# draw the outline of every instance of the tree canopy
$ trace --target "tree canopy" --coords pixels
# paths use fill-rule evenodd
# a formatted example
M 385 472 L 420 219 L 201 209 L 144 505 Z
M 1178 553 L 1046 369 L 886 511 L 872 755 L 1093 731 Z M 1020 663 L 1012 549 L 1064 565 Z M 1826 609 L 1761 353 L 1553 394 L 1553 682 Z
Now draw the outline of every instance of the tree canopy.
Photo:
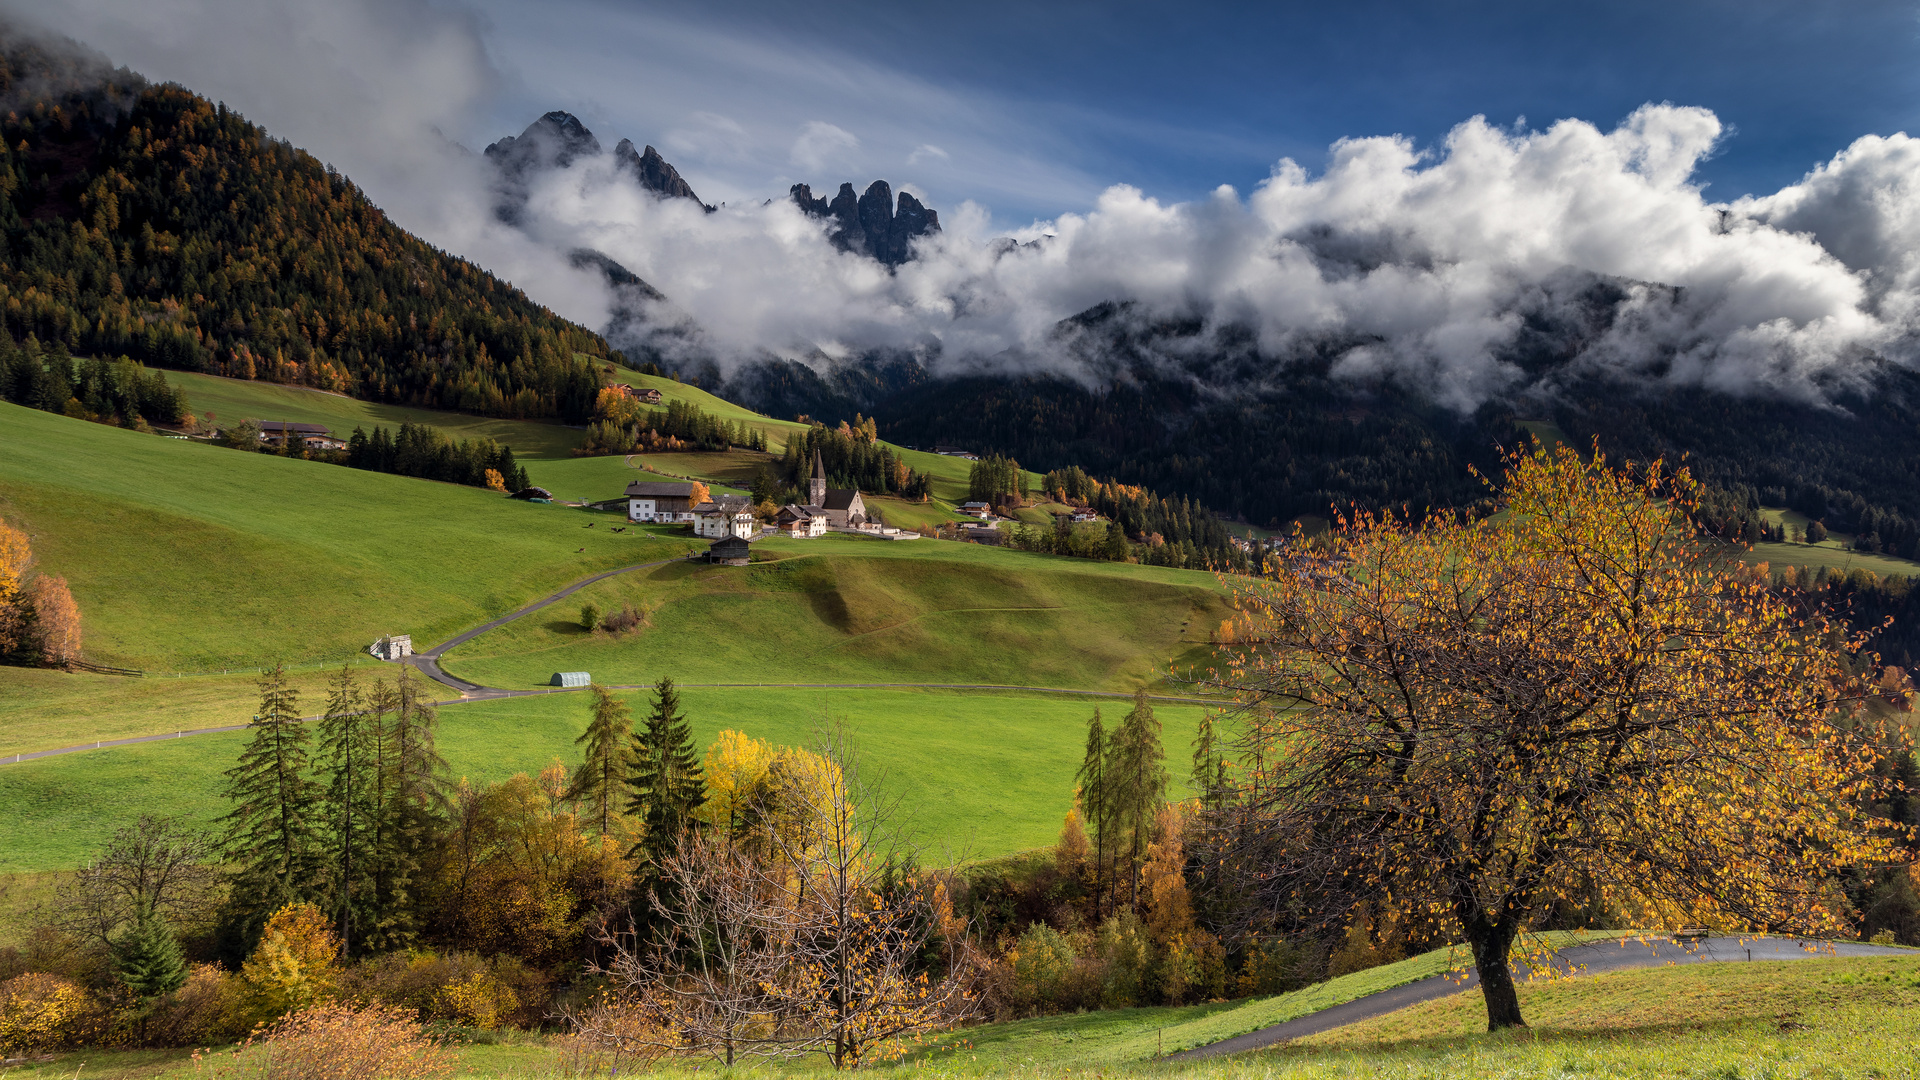
M 1370 903 L 1445 926 L 1471 944 L 1493 1028 L 1523 1024 L 1508 968 L 1513 942 L 1557 902 L 1599 901 L 1658 925 L 1676 920 L 1727 929 L 1833 935 L 1850 919 L 1836 873 L 1890 857 L 1888 833 L 1867 809 L 1880 793 L 1878 732 L 1866 721 L 1848 653 L 1862 645 L 1700 536 L 1688 515 L 1700 489 L 1688 475 L 1653 466 L 1634 476 L 1565 448 L 1510 456 L 1498 493 L 1505 513 L 1477 521 L 1444 515 L 1416 525 L 1381 513 L 1341 519 L 1318 551 L 1235 587 L 1244 645 L 1221 685 L 1241 696 L 1240 763 L 1229 804 L 1215 816 L 1218 861 L 1246 871 L 1249 918 L 1306 907 L 1342 919 Z

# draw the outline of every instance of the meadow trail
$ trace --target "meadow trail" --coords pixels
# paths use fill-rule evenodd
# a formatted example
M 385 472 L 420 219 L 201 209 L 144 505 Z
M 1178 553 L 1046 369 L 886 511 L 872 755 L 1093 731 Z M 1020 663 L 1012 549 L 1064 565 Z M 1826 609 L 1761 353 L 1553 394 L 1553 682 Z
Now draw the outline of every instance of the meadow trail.
M 1615 940 L 1592 941 L 1555 950 L 1549 960 L 1554 978 L 1587 976 L 1639 968 L 1687 964 L 1820 959 L 1913 954 L 1911 949 L 1850 942 L 1809 942 L 1796 939 L 1713 937 L 1689 944 L 1625 937 Z M 1185 1061 L 1262 1049 L 1386 1015 L 1414 1005 L 1462 993 L 1479 985 L 1477 972 L 1463 975 L 1445 974 L 1414 981 L 1223 1040 L 1166 1056 L 1166 1061 Z M 1532 971 L 1519 961 L 1512 965 L 1516 978 L 1527 979 Z

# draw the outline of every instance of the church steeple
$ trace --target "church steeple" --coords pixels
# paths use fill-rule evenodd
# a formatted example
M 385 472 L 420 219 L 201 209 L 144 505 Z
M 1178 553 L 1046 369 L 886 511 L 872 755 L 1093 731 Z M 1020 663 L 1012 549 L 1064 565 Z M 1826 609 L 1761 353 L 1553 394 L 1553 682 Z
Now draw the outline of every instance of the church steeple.
M 809 506 L 824 506 L 826 498 L 827 482 L 823 461 L 820 451 L 817 447 L 814 451 L 812 472 L 809 482 Z

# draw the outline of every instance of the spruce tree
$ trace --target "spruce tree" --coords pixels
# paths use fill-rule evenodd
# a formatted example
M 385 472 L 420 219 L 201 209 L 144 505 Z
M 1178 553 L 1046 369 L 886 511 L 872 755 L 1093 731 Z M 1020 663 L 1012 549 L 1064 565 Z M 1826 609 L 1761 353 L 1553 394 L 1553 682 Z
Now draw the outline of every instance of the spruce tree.
M 177 939 L 163 918 L 149 910 L 142 910 L 124 936 L 114 945 L 113 956 L 115 973 L 137 1000 L 144 1003 L 171 993 L 183 986 L 188 976 L 187 964 Z
M 1096 706 L 1088 727 L 1087 740 L 1083 762 L 1075 776 L 1080 788 L 1081 805 L 1086 824 L 1093 830 L 1094 848 L 1094 888 L 1096 909 L 1100 906 L 1107 843 L 1110 838 L 1108 788 L 1106 776 L 1107 740 L 1100 709 Z
M 586 747 L 584 761 L 576 770 L 564 796 L 567 800 L 586 803 L 589 818 L 603 836 L 609 834 L 616 813 L 616 800 L 628 767 L 628 747 L 632 737 L 632 720 L 627 704 L 597 684 L 592 684 L 593 707 L 588 726 L 575 743 Z
M 656 686 L 653 706 L 641 730 L 634 732 L 628 782 L 631 792 L 626 811 L 640 816 L 646 833 L 634 850 L 656 864 L 673 850 L 683 829 L 692 822 L 694 813 L 705 801 L 705 787 L 688 720 L 679 710 L 679 699 L 670 677 L 663 677 Z
M 365 948 L 376 952 L 415 945 L 424 918 L 414 881 L 443 828 L 451 788 L 448 766 L 436 750 L 437 711 L 423 697 L 424 686 L 409 667 L 403 667 L 395 685 L 377 684 L 369 699 L 375 724 L 376 771 L 375 876 L 373 883 L 375 916 L 365 936 Z
M 323 781 L 323 826 L 332 905 L 344 948 L 350 953 L 361 936 L 356 931 L 370 920 L 375 902 L 372 877 L 377 861 L 377 734 L 375 722 L 351 666 L 344 666 L 330 681 L 326 712 L 319 725 L 319 751 Z
M 1207 713 L 1202 716 L 1193 745 L 1190 785 L 1199 797 L 1203 807 L 1209 810 L 1219 810 L 1225 789 L 1226 767 L 1224 756 L 1218 751 L 1213 714 Z
M 260 710 L 249 725 L 250 738 L 236 765 L 226 772 L 227 784 L 222 794 L 233 806 L 220 820 L 226 829 L 221 846 L 234 871 L 223 938 L 244 950 L 257 935 L 267 916 L 285 903 L 315 899 L 322 879 L 321 853 L 318 835 L 319 793 L 308 775 L 307 730 L 299 718 L 297 692 L 287 684 L 282 666 L 262 673 Z
M 1167 787 L 1161 726 L 1142 688 L 1136 692 L 1134 706 L 1109 740 L 1106 770 L 1109 815 L 1117 836 L 1125 839 L 1130 886 L 1129 904 L 1138 906 L 1138 871 Z

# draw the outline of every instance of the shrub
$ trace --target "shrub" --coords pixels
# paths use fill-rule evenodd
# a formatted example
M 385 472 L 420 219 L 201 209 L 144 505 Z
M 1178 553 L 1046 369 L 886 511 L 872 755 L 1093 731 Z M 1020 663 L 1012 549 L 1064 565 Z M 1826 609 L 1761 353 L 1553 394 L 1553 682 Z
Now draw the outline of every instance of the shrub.
M 500 956 L 489 961 L 471 953 L 436 954 L 423 952 L 390 955 L 355 966 L 341 979 L 341 995 L 358 1001 L 407 1008 L 421 1022 L 487 1029 L 508 1025 L 532 1027 L 542 1020 L 548 998 L 547 977 L 512 956 Z
M 1293 991 L 1318 980 L 1324 969 L 1320 951 L 1312 945 L 1297 944 L 1278 939 L 1255 940 L 1248 950 L 1234 988 L 1237 997 L 1268 996 Z
M 1148 979 L 1154 960 L 1152 944 L 1139 917 L 1131 911 L 1124 911 L 1102 924 L 1095 946 L 1105 967 L 1103 995 L 1105 1005 L 1110 1008 L 1130 1007 L 1146 1003 Z
M 601 627 L 601 613 L 598 605 L 590 602 L 583 604 L 580 610 L 580 624 L 585 631 L 592 632 Z
M 214 1080 L 360 1080 L 377 1077 L 386 1080 L 417 1080 L 448 1075 L 455 1065 L 452 1055 L 427 1035 L 405 1009 L 379 1005 L 360 1007 L 329 1003 L 290 1014 L 231 1053 L 205 1059 L 195 1054 L 196 1065 L 203 1066 Z
M 252 1020 L 246 987 L 239 978 L 211 964 L 197 964 L 190 967 L 186 983 L 173 994 L 155 1003 L 146 1021 L 145 1043 L 154 1046 L 203 1046 L 239 1039 L 249 1031 Z
M 37 1053 L 73 1046 L 98 1030 L 99 1011 L 87 993 L 73 982 L 52 974 L 31 971 L 0 985 L 0 1053 L 11 1054 Z
M 1023 933 L 1008 957 L 1011 969 L 1010 1003 L 1022 1010 L 1052 1011 L 1068 1006 L 1078 955 L 1068 938 L 1044 923 L 1035 922 Z
M 651 625 L 649 614 L 645 609 L 637 609 L 629 602 L 622 605 L 621 609 L 606 616 L 600 620 L 600 629 L 613 634 L 620 634 L 644 625 Z

